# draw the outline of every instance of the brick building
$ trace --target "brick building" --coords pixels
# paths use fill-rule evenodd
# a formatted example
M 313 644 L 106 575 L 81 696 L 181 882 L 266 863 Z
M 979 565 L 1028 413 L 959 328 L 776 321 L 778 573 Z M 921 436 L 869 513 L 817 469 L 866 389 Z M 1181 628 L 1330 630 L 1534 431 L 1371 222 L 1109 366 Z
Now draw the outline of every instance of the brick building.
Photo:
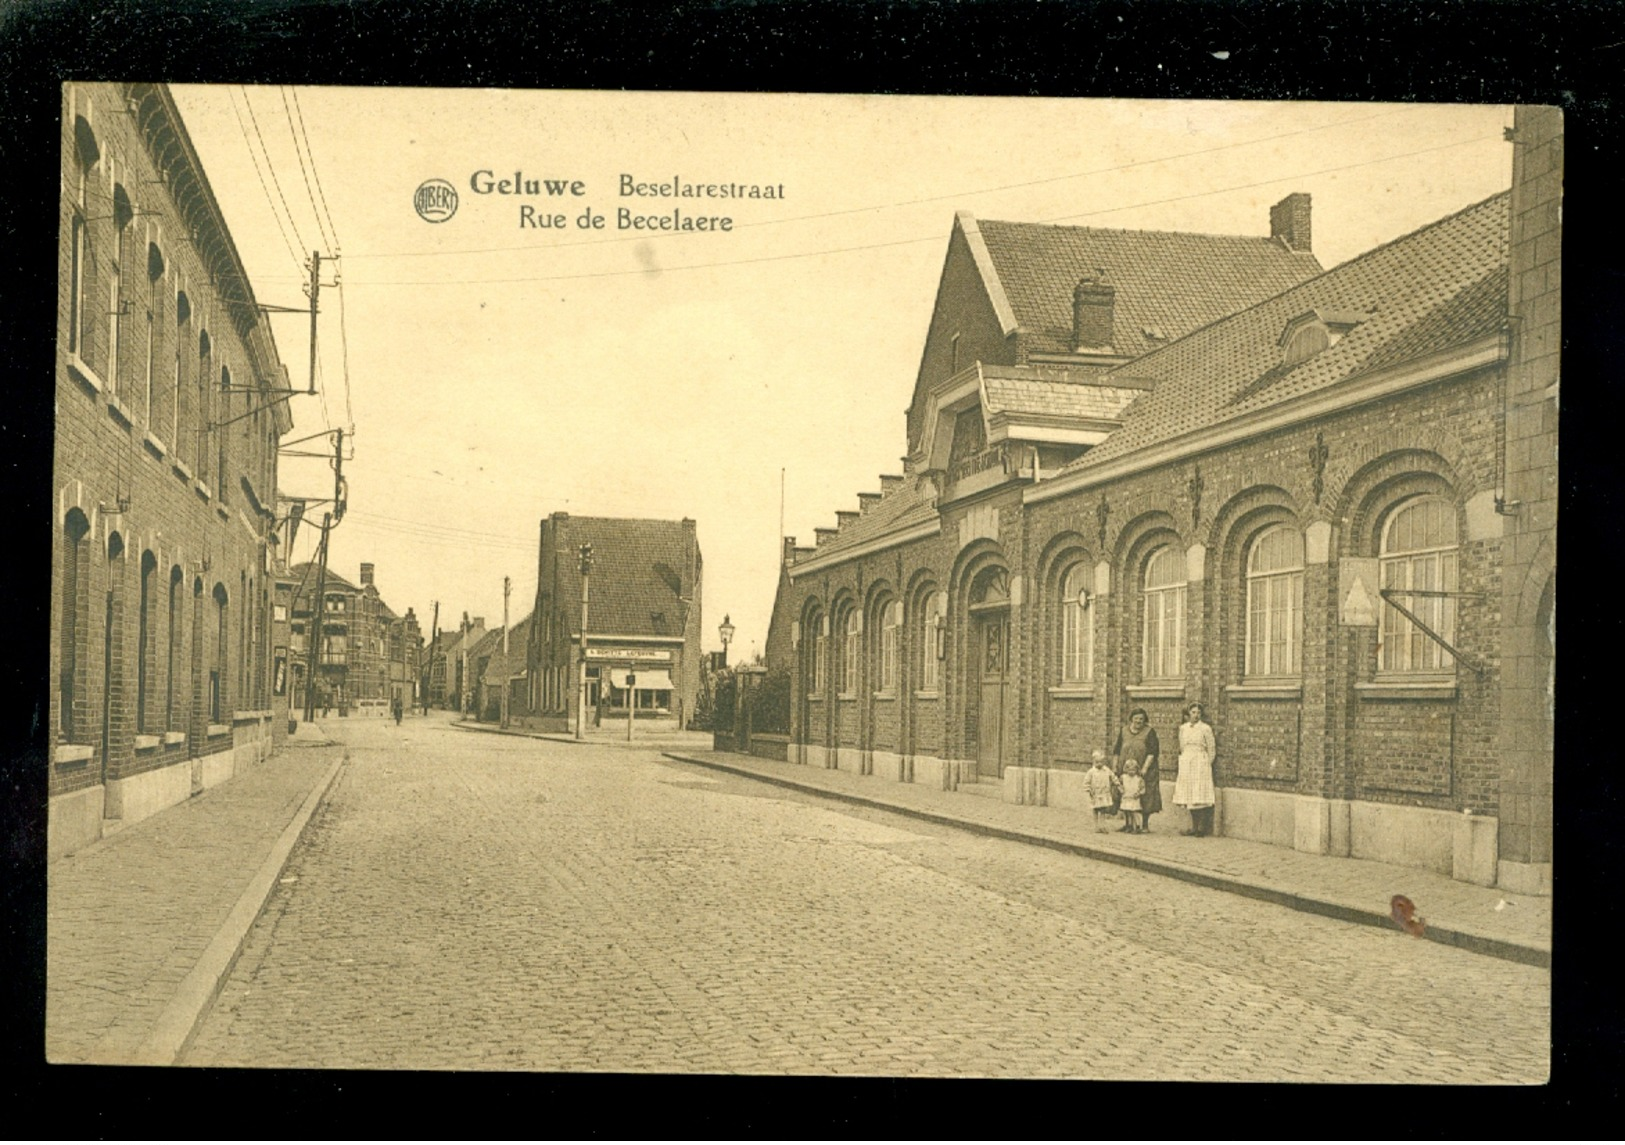
M 700 647 L 702 567 L 695 522 L 582 517 L 560 512 L 542 520 L 537 598 L 526 641 L 529 686 L 528 713 L 565 722 L 573 721 L 580 702 L 582 676 L 579 655 L 582 580 L 578 555 L 581 544 L 591 544 L 593 561 L 589 578 L 585 678 L 588 710 L 625 718 L 630 702 L 641 718 L 667 720 L 683 727 L 694 712 L 704 660 Z
M 289 379 L 171 93 L 163 85 L 72 83 L 62 93 L 59 325 L 54 476 L 49 854 L 65 854 L 101 837 L 104 821 L 142 819 L 264 758 L 285 728 L 286 695 L 274 695 L 271 593 L 282 562 L 275 518 L 278 440 L 293 424 L 283 398 Z
M 1175 729 L 1185 702 L 1202 700 L 1218 735 L 1219 831 L 1311 852 L 1383 859 L 1528 892 L 1549 888 L 1551 749 L 1549 701 L 1555 484 L 1557 231 L 1561 133 L 1555 112 L 1519 110 L 1515 187 L 1322 274 L 1310 255 L 1309 197 L 1294 194 L 1272 209 L 1268 240 L 956 221 L 907 425 L 905 474 L 888 478 L 806 548 L 787 538 L 768 654 L 793 670 L 792 760 L 944 787 L 999 783 L 1007 801 L 1085 807 L 1079 774 L 1093 748 L 1109 749 L 1132 708 L 1145 707 L 1162 738 L 1165 798 L 1177 774 Z
M 396 697 L 409 707 L 418 701 L 417 692 L 423 658 L 423 641 L 416 616 L 410 607 L 402 617 L 383 601 L 375 582 L 375 565 L 362 562 L 358 585 L 327 569 L 323 591 L 322 645 L 317 654 L 317 707 L 329 704 L 343 711 L 386 709 Z M 295 583 L 290 624 L 291 671 L 295 707 L 303 705 L 309 660 L 312 599 L 315 595 L 318 570 L 312 563 L 301 563 L 288 570 Z

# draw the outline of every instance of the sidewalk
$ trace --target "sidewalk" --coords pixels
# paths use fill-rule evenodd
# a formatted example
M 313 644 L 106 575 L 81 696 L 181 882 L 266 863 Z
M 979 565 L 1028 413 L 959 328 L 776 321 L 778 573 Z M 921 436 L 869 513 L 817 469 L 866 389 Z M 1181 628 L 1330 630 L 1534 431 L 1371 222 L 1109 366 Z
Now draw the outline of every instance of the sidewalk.
M 1311 855 L 1272 845 L 1222 837 L 1191 838 L 1178 835 L 1173 815 L 1153 816 L 1150 835 L 1098 834 L 1089 815 L 1068 809 L 1011 804 L 979 794 L 948 792 L 839 771 L 710 751 L 666 751 L 666 757 L 848 802 L 887 810 L 1004 839 L 1049 847 L 1354 923 L 1388 928 L 1397 941 L 1413 941 L 1389 918 L 1391 897 L 1400 893 L 1411 899 L 1427 926 L 1422 937 L 1500 959 L 1550 968 L 1552 898 L 1516 895 L 1457 881 L 1442 874 L 1367 860 Z
M 53 1063 L 167 1064 L 173 1061 L 222 982 L 300 832 L 339 772 L 344 749 L 325 737 L 319 725 L 303 725 L 277 754 L 204 793 L 128 827 L 52 864 L 47 871 L 46 1058 Z

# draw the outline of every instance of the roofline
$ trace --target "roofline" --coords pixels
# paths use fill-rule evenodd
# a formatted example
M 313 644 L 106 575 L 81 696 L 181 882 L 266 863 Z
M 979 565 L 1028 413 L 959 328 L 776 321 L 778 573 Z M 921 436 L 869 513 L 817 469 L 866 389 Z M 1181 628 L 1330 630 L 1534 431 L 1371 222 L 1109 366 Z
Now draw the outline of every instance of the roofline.
M 1018 331 L 1018 325 L 1014 312 L 973 213 L 966 211 L 956 211 L 955 224 L 962 232 L 990 302 L 1000 323 L 1002 332 L 1006 337 Z
M 1284 428 L 1507 361 L 1509 357 L 1508 335 L 1501 331 L 1447 350 L 1364 375 L 1357 374 L 1331 386 L 1131 452 L 1093 467 L 1077 470 L 1023 490 L 1024 505 L 1057 498 Z
M 916 540 L 925 539 L 939 534 L 941 530 L 941 520 L 939 515 L 936 519 L 889 534 L 885 534 L 842 551 L 830 553 L 808 561 L 785 567 L 785 572 L 792 584 L 799 576 L 824 570 L 857 558 L 886 550 Z
M 1235 320 L 1242 316 L 1309 287 L 1330 275 L 1336 274 L 1379 253 L 1480 208 L 1498 198 L 1507 197 L 1510 205 L 1510 188 L 1491 195 L 1361 253 L 1337 265 L 1258 302 L 1215 319 L 1162 346 L 1153 349 L 1123 365 L 1107 371 L 1102 377 L 1109 379 L 1116 370 L 1132 367 L 1137 370 L 1144 368 L 1158 357 L 1205 331 Z M 1101 384 L 1113 384 L 1108 381 Z

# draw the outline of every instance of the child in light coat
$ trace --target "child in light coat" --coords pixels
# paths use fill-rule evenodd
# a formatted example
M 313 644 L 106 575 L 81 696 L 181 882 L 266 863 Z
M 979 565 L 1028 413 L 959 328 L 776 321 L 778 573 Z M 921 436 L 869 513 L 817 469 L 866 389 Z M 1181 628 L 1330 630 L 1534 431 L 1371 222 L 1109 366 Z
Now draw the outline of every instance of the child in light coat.
M 1131 759 L 1125 761 L 1120 779 L 1121 789 L 1121 805 L 1125 822 L 1124 830 L 1130 833 L 1145 833 L 1146 830 L 1142 808 L 1142 801 L 1146 788 L 1145 779 L 1141 776 L 1139 763 Z
M 1107 765 L 1104 751 L 1096 749 L 1091 755 L 1092 766 L 1085 774 L 1085 782 L 1094 812 L 1098 833 L 1104 833 L 1112 829 L 1106 825 L 1108 820 L 1115 818 L 1117 795 L 1121 785 L 1118 778 Z

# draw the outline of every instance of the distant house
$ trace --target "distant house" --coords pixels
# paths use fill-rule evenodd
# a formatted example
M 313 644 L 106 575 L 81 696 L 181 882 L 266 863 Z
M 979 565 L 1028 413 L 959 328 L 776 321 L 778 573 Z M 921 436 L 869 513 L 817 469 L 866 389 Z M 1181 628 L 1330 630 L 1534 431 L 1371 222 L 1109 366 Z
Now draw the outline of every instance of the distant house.
M 423 652 L 421 633 L 412 609 L 401 617 L 382 600 L 374 580 L 374 564 L 361 563 L 359 586 L 328 568 L 322 588 L 321 646 L 316 657 L 316 704 L 344 707 L 357 700 L 401 700 L 409 706 L 415 702 Z M 291 675 L 295 708 L 303 704 L 310 656 L 313 600 L 316 594 L 319 570 L 309 562 L 291 567 L 288 576 L 295 583 L 290 621 Z
M 530 714 L 527 654 L 531 627 L 530 616 L 513 623 L 507 634 L 508 651 L 503 651 L 504 630 L 499 628 L 492 632 L 470 659 L 476 665 L 478 701 L 476 709 L 480 719 L 499 719 L 501 714 L 501 697 L 504 686 L 509 690 L 509 715 L 513 716 Z
M 703 664 L 700 646 L 702 562 L 693 519 L 677 521 L 583 517 L 556 512 L 542 522 L 537 596 L 527 641 L 529 708 L 535 714 L 574 721 L 584 682 L 589 719 L 599 710 L 624 718 L 630 704 L 641 718 L 664 718 L 681 725 L 694 713 Z M 580 659 L 582 595 L 580 548 L 585 544 L 592 547 L 584 666 Z

